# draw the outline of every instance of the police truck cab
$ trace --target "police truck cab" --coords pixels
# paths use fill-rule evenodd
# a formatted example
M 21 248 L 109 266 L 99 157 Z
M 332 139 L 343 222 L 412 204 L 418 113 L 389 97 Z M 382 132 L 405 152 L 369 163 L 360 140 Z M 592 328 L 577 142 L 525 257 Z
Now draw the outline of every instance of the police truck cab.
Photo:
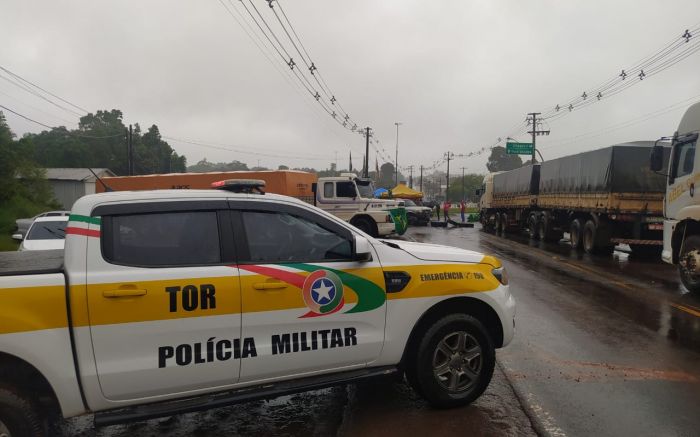
M 339 218 L 297 199 L 242 189 L 240 185 L 221 183 L 218 190 L 169 190 L 103 193 L 86 196 L 76 201 L 68 221 L 64 251 L 23 252 L 0 255 L 0 434 L 11 436 L 43 436 L 50 411 L 68 417 L 93 413 L 95 425 L 101 426 L 189 412 L 394 374 L 404 374 L 415 390 L 436 407 L 462 406 L 478 398 L 490 383 L 495 361 L 495 349 L 507 345 L 513 337 L 515 305 L 502 263 L 494 257 L 452 247 L 375 239 Z

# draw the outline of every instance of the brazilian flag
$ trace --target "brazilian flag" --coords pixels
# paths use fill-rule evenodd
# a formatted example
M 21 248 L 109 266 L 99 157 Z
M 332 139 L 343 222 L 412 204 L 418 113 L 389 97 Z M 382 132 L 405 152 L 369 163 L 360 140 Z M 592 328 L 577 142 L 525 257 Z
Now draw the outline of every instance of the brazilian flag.
M 396 207 L 398 208 L 393 208 L 389 210 L 390 214 L 395 225 L 395 232 L 399 235 L 403 235 L 406 231 L 408 227 L 408 224 L 405 207 Z

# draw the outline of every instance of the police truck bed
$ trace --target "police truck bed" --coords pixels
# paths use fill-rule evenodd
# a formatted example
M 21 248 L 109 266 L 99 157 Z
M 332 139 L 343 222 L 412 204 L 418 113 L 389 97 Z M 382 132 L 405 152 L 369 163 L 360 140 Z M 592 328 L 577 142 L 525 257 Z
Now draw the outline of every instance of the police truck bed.
M 0 253 L 0 276 L 39 274 L 59 273 L 63 272 L 64 250 L 48 250 L 46 251 L 1 252 Z

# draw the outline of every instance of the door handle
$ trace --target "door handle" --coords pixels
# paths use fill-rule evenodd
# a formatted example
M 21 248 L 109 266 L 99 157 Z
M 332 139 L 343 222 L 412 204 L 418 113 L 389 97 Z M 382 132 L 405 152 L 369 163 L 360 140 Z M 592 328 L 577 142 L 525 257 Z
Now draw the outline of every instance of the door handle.
M 257 290 L 264 290 L 283 289 L 288 287 L 288 284 L 281 282 L 263 282 L 259 283 L 255 283 L 253 284 L 253 288 Z
M 115 290 L 106 290 L 102 292 L 103 297 L 108 298 L 133 297 L 143 296 L 147 294 L 147 289 L 117 289 Z

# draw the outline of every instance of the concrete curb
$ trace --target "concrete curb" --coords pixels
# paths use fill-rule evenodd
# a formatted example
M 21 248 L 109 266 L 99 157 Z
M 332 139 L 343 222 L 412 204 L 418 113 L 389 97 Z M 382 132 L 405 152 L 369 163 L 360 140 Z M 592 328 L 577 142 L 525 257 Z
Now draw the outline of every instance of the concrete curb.
M 497 360 L 496 362 L 498 367 L 502 372 L 513 391 L 519 403 L 526 415 L 529 419 L 534 430 L 540 437 L 554 437 L 554 435 L 548 430 L 546 425 L 535 411 L 532 406 L 528 401 L 527 397 L 520 386 L 513 381 L 505 367 Z

